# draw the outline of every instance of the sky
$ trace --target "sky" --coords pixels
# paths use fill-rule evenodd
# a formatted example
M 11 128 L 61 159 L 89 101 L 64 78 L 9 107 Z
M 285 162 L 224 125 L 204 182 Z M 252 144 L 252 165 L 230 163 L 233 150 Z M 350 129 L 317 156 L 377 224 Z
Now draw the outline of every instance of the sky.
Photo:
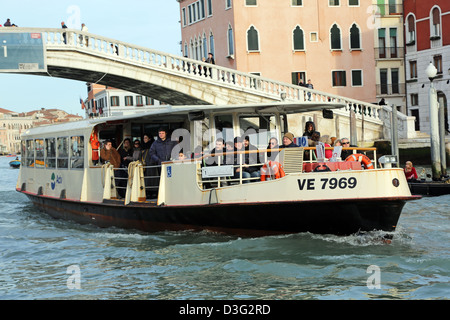
M 21 27 L 50 28 L 60 28 L 63 20 L 69 28 L 80 29 L 81 23 L 85 23 L 91 33 L 172 54 L 180 55 L 181 27 L 180 29 L 179 3 L 175 0 L 69 0 L 40 0 L 2 1 L 0 5 L 0 22 L 1 26 L 9 18 L 11 22 Z M 56 108 L 74 114 L 84 115 L 80 105 L 80 97 L 84 99 L 88 96 L 86 82 L 40 76 L 22 75 L 0 73 L 0 107 L 15 112 L 25 112 L 43 108 L 49 109 Z

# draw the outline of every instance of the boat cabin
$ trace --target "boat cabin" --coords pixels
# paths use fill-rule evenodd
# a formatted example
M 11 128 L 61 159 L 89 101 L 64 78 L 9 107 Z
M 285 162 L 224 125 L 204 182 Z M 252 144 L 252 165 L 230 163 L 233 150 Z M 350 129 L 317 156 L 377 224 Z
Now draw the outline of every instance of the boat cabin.
M 189 180 L 188 186 L 195 186 L 208 197 L 217 197 L 210 190 L 280 178 L 280 174 L 300 173 L 324 170 L 361 170 L 361 160 L 322 163 L 331 159 L 316 159 L 315 147 L 278 149 L 282 144 L 283 134 L 289 131 L 288 116 L 295 113 L 323 110 L 325 106 L 315 103 L 307 104 L 273 103 L 262 105 L 215 106 L 174 106 L 157 109 L 151 112 L 128 116 L 86 120 L 58 125 L 40 127 L 27 130 L 22 136 L 22 172 L 17 187 L 22 190 L 56 198 L 96 202 L 111 201 L 152 203 L 163 204 L 177 195 L 180 182 Z M 174 143 L 170 159 L 161 165 L 145 161 L 145 150 L 127 166 L 113 167 L 99 156 L 105 141 L 111 141 L 114 148 L 121 151 L 124 139 L 139 140 L 142 147 L 144 134 L 156 139 L 160 129 L 166 130 Z M 235 137 L 247 137 L 252 149 L 226 150 L 227 143 L 234 145 Z M 337 103 L 329 103 L 323 116 L 332 117 L 332 109 L 344 106 Z M 211 154 L 218 139 L 222 141 L 224 154 Z M 275 137 L 278 146 L 268 151 L 268 142 Z M 170 179 L 175 175 L 184 179 Z M 208 203 L 219 200 L 207 199 Z M 373 148 L 365 151 L 374 152 Z M 98 140 L 100 147 L 95 146 Z

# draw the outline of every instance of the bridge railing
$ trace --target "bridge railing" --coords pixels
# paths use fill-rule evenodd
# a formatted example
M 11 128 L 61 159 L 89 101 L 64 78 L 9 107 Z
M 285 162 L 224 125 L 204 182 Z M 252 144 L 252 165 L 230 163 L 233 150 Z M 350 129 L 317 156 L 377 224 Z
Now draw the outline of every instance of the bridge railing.
M 163 69 L 167 72 L 190 78 L 195 78 L 203 82 L 210 82 L 218 86 L 234 87 L 239 90 L 269 98 L 277 101 L 285 99 L 289 101 L 303 101 L 319 102 L 325 105 L 330 102 L 344 103 L 346 108 L 339 113 L 348 115 L 351 109 L 356 113 L 356 118 L 382 125 L 391 111 L 390 107 L 377 105 L 357 100 L 331 94 L 312 89 L 277 81 L 200 61 L 182 57 L 143 47 L 134 45 L 113 39 L 73 29 L 39 28 L 1 28 L 0 32 L 38 32 L 43 34 L 43 40 L 48 50 L 75 50 L 101 56 L 116 61 L 121 61 L 149 68 Z M 399 123 L 406 122 L 408 117 L 398 112 Z

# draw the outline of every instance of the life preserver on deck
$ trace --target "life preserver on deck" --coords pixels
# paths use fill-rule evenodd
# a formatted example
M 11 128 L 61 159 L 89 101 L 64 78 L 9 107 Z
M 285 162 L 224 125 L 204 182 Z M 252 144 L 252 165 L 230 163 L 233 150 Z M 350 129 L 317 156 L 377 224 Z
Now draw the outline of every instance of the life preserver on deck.
M 95 127 L 92 133 L 91 132 L 90 141 L 92 149 L 92 160 L 94 161 L 98 161 L 99 159 L 99 155 L 100 143 L 98 139 L 97 129 Z
M 373 165 L 372 161 L 365 155 L 363 154 L 352 154 L 345 159 L 345 161 L 359 161 L 364 165 L 365 169 L 373 169 Z
M 332 170 L 328 167 L 328 166 L 324 164 L 321 164 L 317 166 L 313 171 L 316 172 L 327 172 Z
M 275 161 L 269 161 L 269 162 L 264 164 L 264 165 L 261 169 L 261 181 L 266 181 L 267 178 L 270 177 L 277 179 L 284 177 L 285 175 L 284 169 L 280 163 Z

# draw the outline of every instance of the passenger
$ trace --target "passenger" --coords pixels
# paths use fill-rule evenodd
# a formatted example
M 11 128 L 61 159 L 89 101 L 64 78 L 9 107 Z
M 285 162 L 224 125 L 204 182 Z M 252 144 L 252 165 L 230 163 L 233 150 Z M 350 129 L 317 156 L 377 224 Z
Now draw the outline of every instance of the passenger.
M 144 134 L 143 138 L 143 142 L 141 148 L 143 149 L 141 150 L 149 149 L 151 149 L 150 148 L 154 141 L 153 137 L 151 137 L 147 134 Z
M 299 146 L 294 143 L 294 135 L 292 133 L 288 132 L 283 137 L 283 146 L 282 144 L 281 148 L 290 148 L 297 147 Z
M 245 171 L 244 164 L 245 166 L 245 154 L 243 153 L 237 153 L 245 151 L 245 148 L 243 144 L 243 139 L 240 137 L 236 137 L 234 140 L 234 144 L 235 146 L 234 151 L 236 152 L 234 155 L 234 166 L 235 164 L 234 173 L 234 179 L 239 179 L 241 174 L 241 167 L 242 169 L 242 177 L 243 183 L 248 183 L 251 176 L 249 172 Z
M 278 155 L 279 153 L 279 151 L 274 149 L 278 149 L 280 148 L 277 138 L 273 137 L 269 140 L 269 143 L 267 149 L 267 160 L 271 160 L 274 161 Z M 274 150 L 276 151 L 271 151 Z
M 342 144 L 341 139 L 336 139 L 332 145 L 334 147 L 338 146 L 342 146 Z
M 145 182 L 147 195 L 151 198 L 155 198 L 157 195 L 157 190 L 159 186 L 159 183 L 161 171 L 161 167 L 152 167 L 155 166 L 159 166 L 163 162 L 170 160 L 172 150 L 176 143 L 175 141 L 171 141 L 167 134 L 167 130 L 162 128 L 158 129 L 158 138 L 151 146 L 149 151 L 146 156 L 145 161 L 146 166 L 153 166 L 146 169 L 146 174 L 147 178 Z
M 121 160 L 121 165 L 123 168 L 127 168 L 129 164 L 129 163 L 133 161 L 133 148 L 131 144 L 131 139 L 127 138 L 125 139 L 124 139 L 122 148 L 120 152 Z
M 112 146 L 112 142 L 108 139 L 105 143 L 104 147 L 101 149 L 100 154 L 101 159 L 103 163 L 108 163 L 108 162 L 112 164 L 114 168 L 119 168 L 121 163 L 121 158 L 119 152 L 113 147 Z
M 146 159 L 148 155 L 150 148 L 154 141 L 154 139 L 148 135 L 146 134 L 144 134 L 143 138 L 143 142 L 141 146 L 141 157 L 140 159 L 144 166 L 145 166 L 150 164 L 146 163 Z
M 332 137 L 330 138 L 331 142 L 330 144 L 333 148 L 336 141 L 337 139 L 338 141 L 337 137 Z
M 413 166 L 413 165 L 411 161 L 406 161 L 404 170 L 405 174 L 407 180 L 412 182 L 418 179 L 418 176 L 416 170 Z
M 133 153 L 133 157 L 132 155 L 133 161 L 136 161 L 141 160 L 142 156 L 142 152 L 140 142 L 137 138 L 134 142 Z
M 341 155 L 341 159 L 344 160 L 352 154 L 353 154 L 353 151 L 351 150 L 342 150 Z M 347 148 L 351 147 L 350 144 L 349 139 L 347 138 L 342 138 L 341 140 L 342 146 L 343 148 Z
M 213 166 L 218 165 L 222 165 L 226 164 L 226 159 L 225 155 L 226 151 L 225 143 L 223 138 L 218 138 L 216 141 L 215 146 L 216 147 L 211 150 L 211 157 L 208 158 L 206 162 L 207 165 L 211 165 Z
M 305 125 L 305 129 L 303 135 L 304 136 L 308 137 L 308 139 L 311 139 L 312 134 L 316 131 L 315 125 L 313 121 L 307 121 Z
M 245 163 L 247 166 L 245 170 L 246 172 L 250 173 L 251 177 L 256 178 L 256 177 L 260 177 L 260 171 L 261 165 L 259 165 L 260 162 L 259 157 L 258 148 L 250 143 L 250 141 L 249 136 L 245 136 L 243 140 L 244 148 L 246 152 L 245 155 Z
M 148 160 L 150 160 L 145 162 L 148 163 L 159 165 L 163 162 L 170 160 L 172 150 L 176 143 L 175 141 L 171 141 L 167 134 L 167 130 L 162 128 L 158 130 L 158 139 L 151 145 L 150 150 L 147 156 Z
M 177 160 L 181 161 L 188 160 L 188 158 L 181 150 L 178 155 Z

